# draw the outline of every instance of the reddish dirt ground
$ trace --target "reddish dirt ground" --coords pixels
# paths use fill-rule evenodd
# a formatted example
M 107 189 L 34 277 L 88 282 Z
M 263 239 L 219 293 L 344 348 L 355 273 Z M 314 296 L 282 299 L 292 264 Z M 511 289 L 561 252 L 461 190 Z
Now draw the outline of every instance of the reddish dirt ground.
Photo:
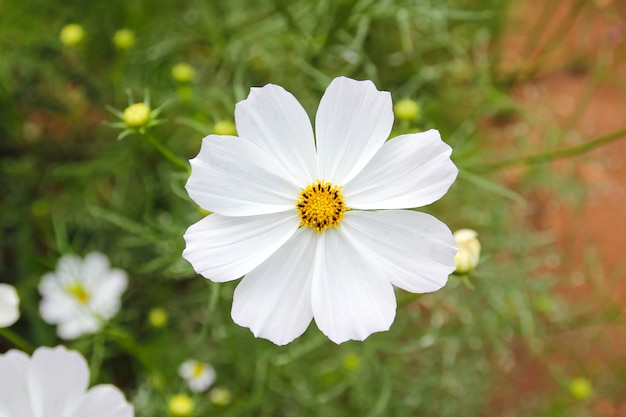
M 541 128 L 558 128 L 565 138 L 555 147 L 574 146 L 626 127 L 626 3 L 622 0 L 566 0 L 555 2 L 530 0 L 515 2 L 511 10 L 501 61 L 502 72 L 518 74 L 512 97 L 530 116 L 493 129 L 515 147 L 515 132 L 521 123 L 529 125 L 530 142 L 535 149 L 528 149 L 530 154 L 547 148 Z M 573 307 L 587 306 L 589 311 L 599 311 L 612 303 L 620 307 L 619 312 L 626 310 L 626 137 L 582 156 L 553 162 L 543 167 L 554 176 L 573 175 L 583 184 L 585 197 L 582 205 L 573 204 L 560 192 L 546 187 L 526 196 L 529 202 L 528 225 L 537 230 L 549 230 L 554 233 L 559 254 L 552 267 L 562 279 L 556 291 Z M 500 377 L 501 381 L 494 390 L 487 415 L 510 416 L 526 415 L 521 410 L 538 410 L 532 402 L 546 403 L 545 396 L 568 389 L 562 385 L 571 377 L 584 376 L 592 382 L 595 392 L 587 401 L 565 405 L 583 410 L 576 416 L 626 417 L 626 327 L 622 316 L 622 324 L 601 324 L 552 335 L 544 341 L 547 347 L 539 354 L 520 347 L 514 366 Z M 521 170 L 512 170 L 507 177 L 519 178 Z M 552 413 L 545 416 L 571 415 Z

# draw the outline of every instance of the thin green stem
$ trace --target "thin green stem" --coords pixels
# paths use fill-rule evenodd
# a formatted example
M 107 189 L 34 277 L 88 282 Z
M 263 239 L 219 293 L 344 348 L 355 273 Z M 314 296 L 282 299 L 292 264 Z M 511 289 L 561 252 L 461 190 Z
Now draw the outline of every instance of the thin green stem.
M 7 328 L 0 328 L 0 336 L 4 337 L 4 338 L 17 347 L 21 350 L 31 355 L 34 350 L 33 346 L 28 342 L 16 333 L 11 330 Z
M 204 340 L 208 331 L 209 323 L 211 319 L 219 298 L 220 290 L 220 285 L 215 283 L 210 283 L 210 292 L 209 301 L 207 305 L 204 321 L 203 323 L 197 339 L 198 343 L 201 344 Z
M 109 324 L 103 331 L 110 340 L 114 342 L 127 352 L 137 359 L 146 369 L 153 370 L 153 365 L 150 356 L 143 346 L 137 342 L 130 332 L 128 332 L 121 328 L 114 327 Z
M 99 332 L 94 335 L 93 339 L 92 352 L 90 364 L 91 370 L 90 369 L 91 380 L 91 384 L 95 383 L 98 379 L 104 355 L 104 336 L 102 332 Z
M 190 173 L 190 168 L 188 164 L 176 155 L 166 147 L 151 134 L 148 132 L 142 135 L 158 152 L 174 165 L 188 174 Z
M 531 155 L 506 159 L 501 161 L 466 167 L 467 168 L 474 167 L 476 171 L 485 172 L 497 171 L 511 166 L 527 164 L 525 165 L 531 165 L 549 162 L 558 159 L 568 158 L 578 156 L 586 153 L 594 149 L 605 145 L 620 139 L 626 136 L 626 128 L 622 128 L 614 132 L 590 141 L 586 143 L 568 148 Z

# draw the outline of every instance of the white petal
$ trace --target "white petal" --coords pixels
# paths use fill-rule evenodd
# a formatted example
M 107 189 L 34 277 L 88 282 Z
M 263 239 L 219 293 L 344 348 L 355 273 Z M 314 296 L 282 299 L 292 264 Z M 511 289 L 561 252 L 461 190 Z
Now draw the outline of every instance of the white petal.
M 84 395 L 89 381 L 89 370 L 85 359 L 75 351 L 69 351 L 61 345 L 53 349 L 42 347 L 37 349 L 32 355 L 28 378 L 28 384 L 32 402 L 34 417 L 66 417 L 71 406 Z
M 227 217 L 213 214 L 206 217 L 188 228 L 184 236 L 186 247 L 182 256 L 189 261 L 197 273 L 215 282 L 223 282 L 236 279 L 246 274 L 263 262 L 292 236 L 299 226 L 299 219 L 296 212 L 292 207 L 292 212 L 286 213 L 279 213 L 242 217 Z
M 8 284 L 0 283 L 0 327 L 6 327 L 10 326 L 16 322 L 20 316 L 19 307 L 19 297 L 14 287 Z
M 358 244 L 348 233 L 344 233 L 343 223 L 339 228 L 332 228 L 323 232 L 319 240 L 316 262 L 312 284 L 312 307 L 316 324 L 323 333 L 336 343 L 340 343 L 350 340 L 365 340 L 371 333 L 388 330 L 394 320 L 396 304 L 393 287 L 384 276 L 376 264 L 369 259 L 370 253 L 361 251 Z
M 57 332 L 58 336 L 66 340 L 70 340 L 75 339 L 85 334 L 90 334 L 98 332 L 102 326 L 102 321 L 97 318 L 93 313 L 85 309 L 81 309 L 76 311 L 74 316 L 66 318 L 58 323 Z
M 316 116 L 316 133 L 320 178 L 342 186 L 356 176 L 383 144 L 390 134 L 393 123 L 393 112 L 390 92 L 378 91 L 371 81 L 356 81 L 342 76 L 333 80 L 322 97 Z
M 186 188 L 191 198 L 204 209 L 223 215 L 234 216 L 241 216 L 274 213 L 293 209 L 301 187 L 293 183 L 289 175 L 283 171 L 276 159 L 270 156 L 249 141 L 235 137 L 210 135 L 203 139 L 201 149 L 196 158 L 190 160 L 192 172 L 186 184 Z
M 111 266 L 109 262 L 109 258 L 105 255 L 99 252 L 92 252 L 87 254 L 83 260 L 82 269 L 82 279 L 87 280 L 100 280 L 105 279 L 108 273 Z
M 237 103 L 235 111 L 236 126 L 240 137 L 252 142 L 268 154 L 273 156 L 286 172 L 290 173 L 302 187 L 317 180 L 317 161 L 312 127 L 307 113 L 293 95 L 277 85 L 269 84 L 261 88 L 252 88 L 247 99 Z
M 312 319 L 311 298 L 311 280 L 318 235 L 309 228 L 300 228 L 292 238 L 263 263 L 246 275 L 235 290 L 232 311 L 232 318 L 239 325 L 250 328 L 255 336 L 267 339 L 278 345 L 287 344 L 299 336 L 306 330 Z
M 197 367 L 198 363 L 197 361 L 193 360 L 186 360 L 179 366 L 178 371 L 179 376 L 184 379 L 188 379 L 193 377 L 195 368 Z
M 30 358 L 25 353 L 15 350 L 11 350 L 4 354 L 0 354 L 0 416 L 32 417 L 32 412 L 27 385 L 27 377 Z
M 68 417 L 134 417 L 134 412 L 133 407 L 126 400 L 123 393 L 117 388 L 111 385 L 98 385 L 89 390 L 76 404 L 68 415 Z
M 342 192 L 346 198 L 346 203 L 350 208 L 367 209 L 394 209 L 419 207 L 432 203 L 444 195 L 456 178 L 458 170 L 450 158 L 452 149 L 442 141 L 438 131 L 430 130 L 423 133 L 403 135 L 386 142 L 380 150 L 357 176 L 343 187 Z
M 421 293 L 436 291 L 445 285 L 449 274 L 455 270 L 454 256 L 457 249 L 452 234 L 446 225 L 432 216 L 424 213 L 405 210 L 386 210 L 377 212 L 355 211 L 347 212 L 341 226 L 344 232 L 352 237 L 367 253 L 368 258 L 380 266 L 387 278 L 395 285 L 410 292 Z
M 112 318 L 119 310 L 121 297 L 127 286 L 128 278 L 125 272 L 119 269 L 109 269 L 105 274 L 102 279 L 96 283 L 90 292 L 89 308 L 106 320 Z

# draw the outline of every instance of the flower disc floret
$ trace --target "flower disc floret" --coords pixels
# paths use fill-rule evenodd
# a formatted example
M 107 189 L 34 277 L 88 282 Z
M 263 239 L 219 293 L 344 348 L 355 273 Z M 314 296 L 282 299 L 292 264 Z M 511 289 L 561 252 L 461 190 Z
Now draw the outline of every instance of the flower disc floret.
M 341 187 L 333 185 L 328 182 L 318 180 L 317 182 L 311 184 L 302 190 L 298 198 L 296 205 L 300 220 L 300 226 L 311 228 L 320 233 L 329 228 L 335 226 L 339 226 L 344 217 L 344 213 L 346 209 L 344 197 L 341 193 Z

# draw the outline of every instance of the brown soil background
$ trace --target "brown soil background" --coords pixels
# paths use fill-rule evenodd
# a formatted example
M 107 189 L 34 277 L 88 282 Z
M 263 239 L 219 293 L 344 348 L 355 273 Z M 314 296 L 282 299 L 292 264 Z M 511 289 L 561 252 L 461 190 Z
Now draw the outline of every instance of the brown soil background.
M 514 366 L 502 371 L 486 410 L 485 416 L 526 416 L 528 411 L 546 409 L 546 397 L 566 395 L 569 378 L 583 376 L 593 383 L 594 394 L 586 401 L 572 400 L 564 406 L 578 416 L 626 417 L 626 329 L 623 312 L 626 305 L 626 137 L 582 156 L 553 162 L 542 166 L 553 176 L 575 176 L 583 186 L 585 197 L 582 204 L 574 203 L 559 190 L 541 187 L 524 195 L 528 202 L 527 221 L 532 229 L 553 232 L 558 256 L 550 266 L 560 279 L 556 292 L 573 308 L 599 312 L 611 304 L 619 306 L 616 316 L 617 323 L 604 320 L 572 330 L 558 331 L 545 339 L 540 354 L 522 346 L 517 351 Z M 515 117 L 512 121 L 490 127 L 489 135 L 499 135 L 508 147 L 518 148 L 520 126 L 524 125 L 533 148 L 526 153 L 577 145 L 626 127 L 626 0 L 553 1 L 528 0 L 514 2 L 504 38 L 500 66 L 503 74 L 518 74 L 512 96 L 528 118 Z M 516 187 L 526 168 L 516 168 L 505 171 L 509 186 Z M 545 140 L 546 127 L 561 131 L 561 142 L 553 146 Z M 569 416 L 574 414 L 556 412 L 542 415 Z

